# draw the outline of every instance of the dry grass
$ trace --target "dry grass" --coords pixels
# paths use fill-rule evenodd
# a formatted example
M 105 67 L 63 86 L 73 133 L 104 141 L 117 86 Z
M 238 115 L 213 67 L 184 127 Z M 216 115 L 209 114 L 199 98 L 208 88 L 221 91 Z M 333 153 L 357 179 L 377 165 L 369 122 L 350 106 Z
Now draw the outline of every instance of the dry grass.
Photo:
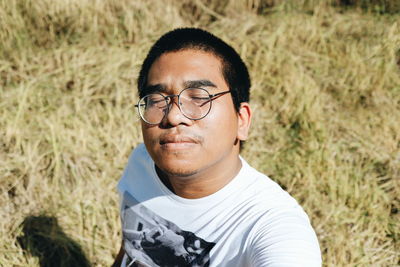
M 246 143 L 244 155 L 252 165 L 270 175 L 299 200 L 310 216 L 319 238 L 325 266 L 394 266 L 400 264 L 400 32 L 399 15 L 379 15 L 352 10 L 338 12 L 322 1 L 304 12 L 286 8 L 271 1 L 246 0 L 241 1 L 185 0 L 154 1 L 100 0 L 36 1 L 0 0 L 0 218 L 0 266 L 38 266 L 41 250 L 27 249 L 21 239 L 27 238 L 42 220 L 56 230 L 39 235 L 47 235 L 55 242 L 62 236 L 62 245 L 69 240 L 79 243 L 93 267 L 110 265 L 120 243 L 120 228 L 118 214 L 118 198 L 115 187 L 132 148 L 141 141 L 137 115 L 132 106 L 136 100 L 135 79 L 141 63 L 152 42 L 164 32 L 178 26 L 200 26 L 213 32 L 235 46 L 248 64 L 253 79 L 252 100 L 255 115 L 250 140 Z

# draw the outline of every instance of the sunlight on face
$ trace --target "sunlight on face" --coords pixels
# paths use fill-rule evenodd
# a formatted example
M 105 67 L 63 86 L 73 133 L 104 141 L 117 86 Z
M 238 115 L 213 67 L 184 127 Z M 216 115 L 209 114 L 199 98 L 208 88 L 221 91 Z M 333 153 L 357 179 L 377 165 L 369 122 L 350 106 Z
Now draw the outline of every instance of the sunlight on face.
M 179 109 L 175 98 L 170 110 L 161 123 L 153 126 L 142 122 L 142 128 L 145 145 L 156 164 L 162 171 L 175 176 L 192 176 L 211 169 L 218 164 L 228 165 L 238 155 L 239 145 L 237 141 L 238 119 L 230 93 L 213 100 L 209 114 L 201 120 L 191 120 L 184 116 Z M 185 50 L 164 54 L 154 62 L 149 72 L 148 85 L 159 88 L 163 94 L 179 94 L 188 84 L 203 81 L 203 88 L 213 94 L 229 90 L 222 74 L 220 60 L 213 54 L 197 50 Z

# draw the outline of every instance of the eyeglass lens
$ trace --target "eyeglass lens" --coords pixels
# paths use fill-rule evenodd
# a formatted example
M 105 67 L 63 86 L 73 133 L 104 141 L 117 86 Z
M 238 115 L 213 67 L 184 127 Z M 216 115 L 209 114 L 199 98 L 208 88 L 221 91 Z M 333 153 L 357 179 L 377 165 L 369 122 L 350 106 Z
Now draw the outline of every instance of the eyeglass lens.
M 180 110 L 184 116 L 188 118 L 193 120 L 197 120 L 202 118 L 206 116 L 210 110 L 211 106 L 210 96 L 208 92 L 204 89 L 198 88 L 187 88 L 182 91 L 179 95 L 178 102 Z M 153 93 L 145 96 L 138 102 L 139 113 L 144 121 L 151 124 L 157 124 L 161 122 L 164 117 L 168 112 L 171 105 L 172 99 L 175 96 L 165 96 L 161 94 L 157 93 Z

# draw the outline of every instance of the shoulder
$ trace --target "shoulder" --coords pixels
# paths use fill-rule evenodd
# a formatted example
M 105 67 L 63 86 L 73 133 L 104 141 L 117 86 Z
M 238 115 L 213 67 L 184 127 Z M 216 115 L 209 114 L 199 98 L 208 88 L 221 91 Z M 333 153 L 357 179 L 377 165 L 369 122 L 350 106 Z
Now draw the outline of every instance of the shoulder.
M 127 191 L 132 193 L 137 185 L 144 181 L 149 181 L 148 177 L 152 177 L 154 174 L 154 164 L 145 147 L 144 144 L 140 144 L 134 149 L 133 149 L 129 157 L 128 162 L 120 179 L 117 188 L 121 196 L 122 196 L 125 191 Z
M 255 201 L 262 210 L 269 210 L 277 207 L 281 207 L 286 206 L 291 207 L 298 206 L 297 201 L 292 197 L 284 190 L 274 181 L 264 174 L 251 167 L 247 162 L 242 159 L 243 168 L 241 172 L 242 189 L 247 192 L 249 196 Z
M 297 201 L 285 191 L 276 183 L 266 176 L 247 165 L 246 175 L 251 179 L 251 193 L 256 204 L 258 212 L 257 219 L 254 223 L 248 235 L 248 256 L 252 266 L 321 266 L 321 255 L 318 240 L 307 215 Z
M 252 266 L 321 266 L 321 253 L 316 235 L 309 221 L 307 216 L 300 207 L 285 207 L 280 209 L 276 208 L 269 210 L 267 214 L 258 220 L 251 231 L 249 241 L 249 256 Z

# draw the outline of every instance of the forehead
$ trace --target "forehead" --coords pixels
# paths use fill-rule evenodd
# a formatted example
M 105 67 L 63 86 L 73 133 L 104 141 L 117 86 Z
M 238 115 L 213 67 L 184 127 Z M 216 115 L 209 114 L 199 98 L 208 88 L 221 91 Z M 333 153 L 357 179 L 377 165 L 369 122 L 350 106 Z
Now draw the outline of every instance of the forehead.
M 199 50 L 188 49 L 180 51 L 164 53 L 153 63 L 149 71 L 148 78 L 148 85 L 162 84 L 168 87 L 168 86 L 175 87 L 179 85 L 181 87 L 187 80 L 209 80 L 218 86 L 226 87 L 225 81 L 222 74 L 222 69 L 221 60 L 216 56 L 213 53 Z

